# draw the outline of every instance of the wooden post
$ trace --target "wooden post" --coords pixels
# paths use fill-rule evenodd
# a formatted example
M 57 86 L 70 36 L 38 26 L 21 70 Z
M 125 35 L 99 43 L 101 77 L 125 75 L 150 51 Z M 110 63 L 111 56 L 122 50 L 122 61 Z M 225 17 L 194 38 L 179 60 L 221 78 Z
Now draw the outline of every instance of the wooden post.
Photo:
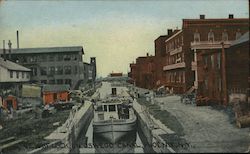
M 222 60 L 222 69 L 221 67 L 222 71 L 222 79 L 223 95 L 223 104 L 224 106 L 228 105 L 228 98 L 227 85 L 226 74 L 227 76 L 226 71 L 226 57 L 225 53 L 224 42 L 220 43 L 222 44 L 222 55 L 221 53 L 222 57 L 221 56 Z

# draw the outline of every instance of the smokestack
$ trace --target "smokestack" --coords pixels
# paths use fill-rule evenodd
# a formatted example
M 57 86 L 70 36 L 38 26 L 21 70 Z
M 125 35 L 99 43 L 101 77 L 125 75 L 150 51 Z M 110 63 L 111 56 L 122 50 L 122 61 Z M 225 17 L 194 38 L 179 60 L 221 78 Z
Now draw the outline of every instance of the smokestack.
M 17 49 L 19 49 L 19 33 L 17 29 Z
M 5 48 L 5 40 L 3 40 L 3 55 L 4 61 L 6 61 L 6 57 Z
M 168 29 L 168 35 L 172 35 L 173 31 L 172 29 Z
M 11 62 L 11 48 L 12 44 L 10 40 L 9 40 L 8 44 L 9 48 L 9 53 L 8 58 Z
M 233 14 L 229 14 L 229 19 L 233 19 L 234 17 L 234 15 Z
M 200 14 L 200 19 L 205 19 L 205 15 L 203 13 L 201 16 Z

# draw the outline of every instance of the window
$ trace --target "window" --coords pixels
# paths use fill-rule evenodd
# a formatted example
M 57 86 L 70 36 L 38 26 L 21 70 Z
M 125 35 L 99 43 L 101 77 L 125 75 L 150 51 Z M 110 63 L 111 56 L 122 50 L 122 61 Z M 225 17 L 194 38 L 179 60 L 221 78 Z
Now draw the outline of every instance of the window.
M 63 84 L 63 79 L 58 79 L 57 82 L 57 84 Z
M 24 72 L 22 72 L 22 78 L 24 78 Z
M 73 54 L 73 58 L 76 62 L 78 59 L 78 55 L 76 53 L 74 56 Z
M 182 82 L 185 83 L 185 71 L 183 71 L 183 77 L 182 75 L 183 79 Z
M 200 33 L 198 33 L 197 29 L 196 32 L 194 34 L 194 42 L 200 42 Z
M 47 68 L 45 67 L 41 67 L 40 70 L 40 74 L 43 75 L 47 75 Z
M 228 34 L 224 29 L 224 32 L 222 34 L 222 41 L 228 41 Z
M 36 62 L 37 61 L 37 57 L 35 56 L 31 56 L 30 58 L 30 62 Z
M 76 65 L 74 68 L 74 73 L 77 74 L 78 73 L 78 69 Z
M 51 66 L 53 67 L 49 67 L 49 75 L 54 75 L 55 73 L 55 67 Z
M 69 55 L 64 55 L 64 61 L 70 61 L 71 60 L 71 56 Z
M 204 65 L 207 66 L 208 66 L 208 56 L 206 54 L 204 57 Z
M 47 80 L 41 80 L 42 85 L 43 84 L 47 84 Z
M 111 112 L 116 111 L 115 105 L 109 105 L 109 112 Z
M 206 77 L 204 81 L 205 88 L 207 91 L 208 87 L 208 79 Z
M 71 74 L 71 66 L 65 66 L 64 69 L 64 73 L 67 74 Z
M 49 57 L 49 61 L 54 61 L 54 55 L 50 54 Z
M 217 56 L 217 68 L 220 69 L 221 65 L 221 53 L 218 53 Z
M 10 78 L 13 78 L 13 71 L 10 71 Z
M 46 62 L 47 60 L 47 56 L 45 55 L 41 55 L 41 60 L 42 62 Z
M 63 55 L 62 54 L 58 54 L 57 57 L 57 61 L 62 61 L 63 59 Z
M 222 82 L 220 76 L 218 79 L 218 91 L 222 92 L 221 91 L 222 85 L 221 84 Z
M 212 30 L 210 28 L 210 32 L 208 34 L 208 41 L 210 42 L 214 42 L 214 34 Z
M 105 112 L 106 110 L 107 112 L 107 105 L 105 105 L 103 107 Z
M 49 84 L 55 84 L 55 80 L 49 80 Z
M 117 90 L 116 88 L 112 88 L 112 95 L 116 95 L 117 93 L 116 89 Z
M 19 72 L 17 70 L 16 74 L 16 78 L 19 78 Z
M 63 73 L 63 67 L 61 66 L 57 66 L 55 69 L 55 73 L 58 75 L 62 75 Z
M 31 71 L 33 76 L 37 76 L 37 68 L 33 67 L 35 68 L 31 68 Z
M 236 39 L 239 39 L 241 36 L 241 32 L 238 30 L 236 33 Z
M 26 75 L 27 80 L 28 79 L 29 79 L 30 76 L 28 72 Z
M 71 79 L 65 79 L 65 84 L 69 84 L 71 87 Z
M 214 55 L 211 55 L 211 63 L 213 69 L 214 67 Z

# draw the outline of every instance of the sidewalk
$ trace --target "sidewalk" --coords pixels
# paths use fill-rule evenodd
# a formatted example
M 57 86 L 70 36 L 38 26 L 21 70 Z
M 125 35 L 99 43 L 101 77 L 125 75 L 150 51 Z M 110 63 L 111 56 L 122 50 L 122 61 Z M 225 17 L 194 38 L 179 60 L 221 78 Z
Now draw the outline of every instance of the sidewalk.
M 155 98 L 156 103 L 160 106 L 162 103 L 164 109 L 168 111 L 172 115 L 176 117 L 182 126 L 184 130 L 184 138 L 193 146 L 190 150 L 190 152 L 246 152 L 250 143 L 249 128 L 245 128 L 239 129 L 235 125 L 230 123 L 229 118 L 227 114 L 221 111 L 216 110 L 209 106 L 205 106 L 199 107 L 192 105 L 188 104 L 184 104 L 180 102 L 180 96 L 169 96 L 167 97 Z

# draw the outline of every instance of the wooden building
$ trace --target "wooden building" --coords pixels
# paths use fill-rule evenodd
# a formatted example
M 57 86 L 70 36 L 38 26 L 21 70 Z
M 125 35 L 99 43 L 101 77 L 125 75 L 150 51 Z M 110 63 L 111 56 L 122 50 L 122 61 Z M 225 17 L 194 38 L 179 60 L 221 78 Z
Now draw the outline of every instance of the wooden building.
M 69 94 L 70 86 L 68 85 L 43 85 L 42 91 L 42 95 L 43 101 L 45 105 L 50 104 L 52 104 L 56 102 L 61 101 L 65 102 L 69 100 Z
M 11 95 L 7 96 L 5 99 L 4 97 L 3 103 L 3 107 L 8 110 L 11 111 L 11 107 L 13 110 L 17 110 L 18 109 L 18 105 L 17 98 L 15 96 Z

